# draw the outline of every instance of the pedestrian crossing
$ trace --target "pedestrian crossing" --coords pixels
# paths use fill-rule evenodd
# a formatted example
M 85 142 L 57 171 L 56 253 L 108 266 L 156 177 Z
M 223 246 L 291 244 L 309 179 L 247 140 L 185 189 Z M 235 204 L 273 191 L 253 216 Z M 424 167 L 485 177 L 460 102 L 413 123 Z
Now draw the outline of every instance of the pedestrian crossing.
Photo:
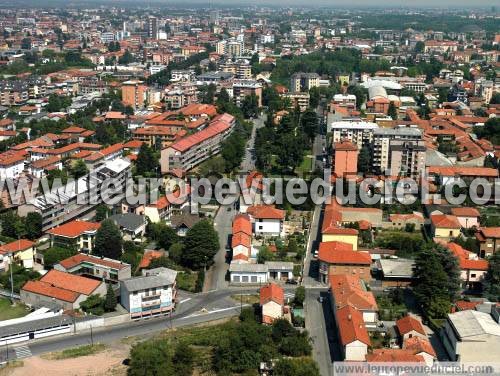
M 17 359 L 27 358 L 32 356 L 32 354 L 30 348 L 26 345 L 22 345 L 24 346 L 15 347 L 14 349 L 16 356 Z

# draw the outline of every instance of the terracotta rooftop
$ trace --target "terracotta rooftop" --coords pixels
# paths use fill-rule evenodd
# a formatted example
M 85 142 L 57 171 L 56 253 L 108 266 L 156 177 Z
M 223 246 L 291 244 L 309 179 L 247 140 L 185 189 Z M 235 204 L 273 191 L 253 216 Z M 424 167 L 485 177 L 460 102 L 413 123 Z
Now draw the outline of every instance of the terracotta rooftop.
M 13 253 L 21 251 L 23 251 L 34 246 L 35 244 L 34 242 L 26 239 L 20 239 L 0 246 L 0 254 L 7 254 L 12 252 Z
M 267 285 L 260 288 L 260 305 L 263 305 L 270 301 L 273 301 L 280 305 L 284 305 L 284 292 L 283 288 L 278 285 L 274 283 L 271 283 Z
M 53 228 L 46 232 L 53 235 L 60 236 L 70 238 L 75 238 L 85 233 L 89 232 L 93 233 L 97 231 L 100 227 L 100 223 L 90 222 L 85 221 L 75 220 Z
M 432 224 L 437 228 L 446 228 L 459 229 L 462 227 L 461 226 L 456 216 L 452 215 L 440 214 L 435 214 L 430 217 Z
M 421 322 L 415 318 L 409 315 L 408 315 L 396 321 L 396 325 L 401 335 L 404 335 L 412 331 L 415 331 L 423 335 L 427 335 L 426 334 L 423 327 Z
M 363 283 L 359 277 L 354 275 L 330 275 L 329 278 L 331 289 L 331 293 L 333 294 L 335 301 L 336 308 L 341 308 L 347 305 L 351 306 L 359 310 L 379 310 L 374 296 L 372 292 L 366 290 Z
M 67 270 L 79 265 L 84 262 L 107 267 L 120 270 L 125 268 L 129 265 L 114 260 L 102 258 L 81 253 L 75 255 L 61 261 L 58 263 L 62 266 Z
M 336 311 L 336 319 L 339 330 L 340 342 L 345 346 L 356 341 L 360 341 L 368 346 L 372 345 L 364 322 L 362 313 L 351 306 L 344 306 Z
M 280 209 L 275 208 L 274 206 L 268 205 L 256 205 L 248 208 L 246 212 L 256 219 L 276 219 L 283 220 L 285 217 L 285 211 Z

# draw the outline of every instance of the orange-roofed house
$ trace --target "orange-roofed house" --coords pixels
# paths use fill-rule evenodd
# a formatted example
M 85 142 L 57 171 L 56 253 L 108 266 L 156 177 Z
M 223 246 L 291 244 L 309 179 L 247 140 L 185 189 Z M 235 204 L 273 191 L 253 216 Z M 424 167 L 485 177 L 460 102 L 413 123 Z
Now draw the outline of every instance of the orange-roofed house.
M 459 221 L 457 217 L 453 215 L 439 214 L 435 214 L 430 216 L 431 222 L 431 228 L 432 234 L 434 238 L 442 240 L 447 241 L 460 235 L 461 226 Z
M 463 228 L 479 227 L 479 221 L 480 215 L 479 211 L 475 208 L 471 207 L 458 207 L 454 208 L 451 208 L 451 214 L 456 216 L 459 222 Z
M 96 279 L 101 279 L 109 283 L 116 283 L 121 280 L 131 277 L 131 267 L 129 264 L 119 261 L 107 258 L 94 256 L 82 253 L 79 253 L 61 261 L 57 264 L 54 265 L 54 269 L 64 272 Z
M 254 235 L 267 237 L 282 236 L 284 231 L 283 224 L 285 217 L 285 210 L 278 209 L 271 205 L 256 205 L 248 208 L 246 213 L 250 215 L 253 226 Z
M 478 255 L 465 249 L 458 244 L 452 242 L 447 244 L 448 249 L 457 257 L 461 271 L 461 278 L 464 288 L 474 290 L 480 289 L 483 280 L 488 268 L 488 261 L 479 257 Z
M 340 275 L 344 274 L 351 275 L 357 275 L 362 279 L 368 283 L 371 279 L 370 270 L 371 262 L 371 258 L 370 254 L 366 252 L 354 251 L 351 244 L 335 241 L 331 242 L 324 242 L 320 243 L 318 253 L 320 280 L 324 283 L 328 283 L 328 279 L 329 275 Z
M 405 340 L 403 344 L 403 349 L 411 352 L 415 355 L 423 357 L 425 362 L 427 366 L 431 366 L 437 358 L 437 355 L 435 351 L 428 338 L 423 338 L 415 336 Z
M 335 320 L 340 341 L 343 357 L 345 361 L 364 361 L 368 352 L 368 348 L 371 344 L 367 329 L 363 319 L 362 313 L 350 306 L 345 306 L 335 311 Z
M 330 275 L 329 279 L 331 290 L 331 301 L 334 311 L 342 308 L 346 306 L 350 306 L 361 312 L 366 325 L 370 327 L 375 327 L 378 319 L 378 307 L 374 296 L 372 292 L 367 290 L 366 284 L 357 275 Z
M 476 237 L 480 244 L 480 256 L 484 258 L 485 257 L 490 256 L 494 253 L 500 251 L 500 227 L 481 227 L 476 234 Z
M 382 348 L 378 349 L 373 349 L 372 353 L 366 355 L 366 361 L 369 362 L 377 363 L 381 362 L 394 363 L 402 362 L 407 363 L 424 363 L 425 359 L 420 355 L 415 355 L 412 350 L 402 349 L 395 349 Z
M 81 252 L 87 252 L 91 253 L 93 249 L 93 242 L 97 231 L 100 227 L 100 223 L 83 221 L 79 220 L 74 220 L 53 228 L 47 231 L 50 236 L 51 247 L 55 246 L 72 249 Z
M 8 265 L 12 262 L 20 265 L 26 268 L 33 268 L 35 252 L 35 243 L 29 240 L 25 239 L 20 239 L 0 246 L 0 255 L 3 261 L 3 269 L 7 269 L 7 265 Z
M 232 227 L 231 245 L 233 260 L 240 263 L 248 262 L 248 260 L 251 256 L 251 248 L 252 226 L 250 218 L 247 214 L 239 214 L 234 217 Z M 246 257 L 237 257 L 241 255 Z
M 159 198 L 155 202 L 145 206 L 144 211 L 144 215 L 148 218 L 151 223 L 156 223 L 169 220 L 171 217 L 173 209 L 173 206 L 165 196 Z
M 405 341 L 406 339 L 414 337 L 419 337 L 427 339 L 427 336 L 420 320 L 412 316 L 408 315 L 396 321 L 396 326 L 398 330 L 399 334 L 401 338 L 401 343 Z
M 358 147 L 354 144 L 348 141 L 342 142 L 335 142 L 333 150 L 334 152 L 333 158 L 334 168 L 334 174 L 338 177 L 344 177 L 353 176 L 357 175 Z
M 260 288 L 260 304 L 262 311 L 262 322 L 266 324 L 271 324 L 275 320 L 283 317 L 284 313 L 284 292 L 283 288 L 273 282 L 267 285 Z
M 38 281 L 28 281 L 21 289 L 20 294 L 22 302 L 31 307 L 36 308 L 45 307 L 56 308 L 66 310 L 71 310 L 80 308 L 80 303 L 84 301 L 91 295 L 105 296 L 107 290 L 105 282 L 96 279 L 92 279 L 56 270 L 51 270 Z

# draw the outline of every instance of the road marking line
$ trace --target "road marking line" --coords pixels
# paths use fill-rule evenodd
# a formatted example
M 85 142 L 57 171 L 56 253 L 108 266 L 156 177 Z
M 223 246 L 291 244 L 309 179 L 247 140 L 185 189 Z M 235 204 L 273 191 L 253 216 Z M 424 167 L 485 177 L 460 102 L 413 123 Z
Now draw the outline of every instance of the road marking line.
M 191 300 L 193 298 L 187 298 L 185 299 L 180 301 L 179 304 L 181 304 Z
M 23 358 L 31 357 L 32 355 L 31 351 L 27 345 L 23 345 L 25 346 L 22 346 L 14 348 L 15 354 L 16 352 L 16 358 L 20 359 Z

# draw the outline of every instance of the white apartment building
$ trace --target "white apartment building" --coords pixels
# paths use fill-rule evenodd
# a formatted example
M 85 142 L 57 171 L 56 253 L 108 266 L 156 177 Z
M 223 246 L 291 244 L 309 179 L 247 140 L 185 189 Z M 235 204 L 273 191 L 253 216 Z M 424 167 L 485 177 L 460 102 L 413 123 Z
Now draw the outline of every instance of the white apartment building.
M 331 123 L 329 131 L 331 131 L 333 135 L 333 142 L 339 142 L 347 140 L 357 145 L 360 150 L 363 145 L 367 145 L 371 143 L 373 139 L 373 130 L 380 128 L 376 123 L 360 121 L 340 121 Z
M 120 281 L 120 294 L 122 306 L 129 311 L 131 319 L 137 319 L 170 313 L 175 307 L 177 291 L 176 288 L 176 280 L 177 272 L 167 268 L 161 267 L 155 269 L 143 270 L 143 275 L 139 277 L 134 277 Z

